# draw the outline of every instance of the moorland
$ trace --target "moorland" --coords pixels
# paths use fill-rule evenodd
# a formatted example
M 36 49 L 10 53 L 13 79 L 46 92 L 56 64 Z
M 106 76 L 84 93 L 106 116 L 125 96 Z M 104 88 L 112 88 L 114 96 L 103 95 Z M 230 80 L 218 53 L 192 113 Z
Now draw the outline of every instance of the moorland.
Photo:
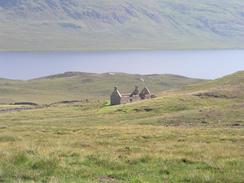
M 200 80 L 174 76 L 170 86 L 166 84 L 165 76 L 148 76 L 145 81 L 150 79 L 151 89 L 157 96 L 157 98 L 118 106 L 110 106 L 108 99 L 114 80 L 122 79 L 121 74 L 116 79 L 112 80 L 117 74 L 106 74 L 108 81 L 101 83 L 101 79 L 97 79 L 96 85 L 88 84 L 95 82 L 90 78 L 81 82 L 82 74 L 60 75 L 52 76 L 29 81 L 21 81 L 0 79 L 0 96 L 1 100 L 0 111 L 0 182 L 136 182 L 236 182 L 243 182 L 244 178 L 244 97 L 244 72 L 242 71 L 214 80 Z M 129 91 L 142 76 L 137 77 L 126 75 L 127 84 L 121 85 L 122 90 Z M 24 102 L 35 102 L 39 107 L 32 105 L 13 103 Z M 22 111 L 7 111 L 5 110 L 18 108 L 29 108 Z M 82 86 L 88 88 L 87 100 L 83 100 L 86 94 Z M 70 102 L 54 102 L 62 99 L 67 100 L 70 94 Z M 95 86 L 101 90 L 93 92 Z M 77 88 L 73 88 L 75 83 L 79 84 Z M 98 75 L 93 77 L 105 77 Z M 102 95 L 98 96 L 99 91 Z M 155 81 L 152 77 L 156 77 Z

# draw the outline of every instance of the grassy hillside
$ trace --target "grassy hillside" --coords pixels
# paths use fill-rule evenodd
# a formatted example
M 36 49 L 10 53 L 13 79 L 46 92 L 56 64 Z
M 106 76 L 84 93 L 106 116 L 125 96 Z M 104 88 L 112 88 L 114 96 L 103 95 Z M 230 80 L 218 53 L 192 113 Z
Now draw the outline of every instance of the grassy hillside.
M 65 100 L 77 100 L 89 98 L 108 98 L 113 90 L 114 86 L 118 86 L 122 93 L 125 92 L 125 93 L 132 92 L 136 84 L 142 89 L 145 85 L 149 87 L 152 92 L 156 94 L 164 90 L 179 88 L 186 85 L 202 81 L 197 79 L 193 79 L 175 75 L 138 75 L 118 73 L 112 73 L 98 74 L 86 73 L 68 72 L 66 73 L 32 80 L 24 81 L 4 80 L 0 80 L 0 101 L 16 101 L 21 102 L 25 101 L 41 103 L 48 103 Z
M 0 181 L 5 182 L 95 182 L 148 182 L 152 183 L 163 182 L 228 182 L 239 183 L 243 182 L 244 176 L 243 170 L 244 164 L 243 144 L 244 140 L 244 116 L 243 71 L 226 77 L 185 88 L 181 90 L 162 92 L 159 98 L 118 106 L 108 106 L 101 102 L 83 102 L 72 104 L 57 104 L 50 107 L 17 112 L 0 112 Z M 222 95 L 195 95 L 200 93 L 213 91 L 222 92 L 231 87 L 236 92 L 235 96 Z M 11 108 L 14 106 L 2 105 L 0 108 Z M 48 79 L 60 78 L 64 77 L 59 75 Z M 47 80 L 47 77 L 40 80 Z M 237 92 L 238 87 L 241 91 Z
M 202 83 L 192 86 L 187 86 L 186 88 L 187 92 L 188 90 L 197 91 L 196 95 L 199 95 L 203 97 L 206 96 L 214 97 L 218 98 L 242 98 L 243 100 L 244 94 L 244 71 L 240 71 L 235 73 L 216 80 L 206 82 L 201 84 Z
M 162 0 L 145 1 L 137 0 L 115 0 L 117 1 L 103 0 L 99 1 L 99 5 L 95 0 L 86 1 L 82 0 L 50 0 L 46 1 L 26 0 L 0 0 L 0 50 L 107 50 L 142 49 L 196 49 L 227 48 L 243 48 L 244 23 L 244 3 L 240 0 L 234 0 L 230 1 L 226 0 L 200 0 L 196 1 Z
M 106 108 L 102 109 L 105 114 L 109 114 L 112 120 L 113 115 L 122 114 L 127 121 L 129 119 L 135 123 L 146 124 L 179 125 L 212 125 L 217 126 L 222 125 L 233 126 L 237 125 L 244 126 L 244 119 L 244 72 L 242 71 L 216 80 L 203 82 L 202 84 L 197 84 L 186 87 L 182 90 L 168 91 L 161 93 L 161 97 L 151 100 L 144 101 L 136 103 Z

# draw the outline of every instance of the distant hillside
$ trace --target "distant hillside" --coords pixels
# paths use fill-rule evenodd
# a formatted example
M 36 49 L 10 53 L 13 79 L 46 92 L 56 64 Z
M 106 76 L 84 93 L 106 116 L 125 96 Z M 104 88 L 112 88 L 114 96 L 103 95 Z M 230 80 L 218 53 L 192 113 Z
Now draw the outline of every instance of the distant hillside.
M 240 0 L 190 0 L 186 1 L 172 0 L 153 0 L 149 1 L 135 0 L 99 0 L 101 1 L 91 0 L 87 1 L 81 0 L 0 0 L 0 50 L 106 50 L 151 49 L 200 49 L 223 48 L 244 48 L 244 1 Z
M 166 90 L 179 88 L 184 86 L 202 81 L 203 80 L 189 78 L 181 76 L 173 75 L 140 75 L 120 73 L 108 73 L 100 74 L 88 73 L 70 72 L 61 74 L 49 76 L 41 78 L 26 81 L 4 80 L 0 80 L 0 101 L 29 101 L 41 103 L 47 103 L 56 101 L 67 100 L 91 98 L 108 98 L 113 90 L 114 86 L 118 86 L 121 92 L 131 92 L 134 88 L 135 85 L 137 85 L 141 88 L 145 86 L 148 86 L 152 92 L 156 94 L 162 91 Z
M 240 71 L 230 75 L 211 81 L 204 82 L 200 84 L 195 85 L 188 87 L 186 87 L 187 91 L 189 89 L 194 91 L 198 91 L 197 93 L 202 96 L 204 97 L 205 96 L 222 97 L 233 98 L 237 97 L 238 98 L 244 98 L 244 71 Z

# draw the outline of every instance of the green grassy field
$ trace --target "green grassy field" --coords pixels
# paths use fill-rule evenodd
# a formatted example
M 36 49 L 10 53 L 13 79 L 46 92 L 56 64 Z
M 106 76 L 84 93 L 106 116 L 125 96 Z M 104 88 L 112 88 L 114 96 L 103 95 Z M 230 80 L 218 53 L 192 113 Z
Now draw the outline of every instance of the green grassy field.
M 25 101 L 30 102 L 35 102 L 41 104 L 48 104 L 54 102 L 66 100 L 85 100 L 86 98 L 93 99 L 104 99 L 108 97 L 113 90 L 114 86 L 119 86 L 120 91 L 125 93 L 130 92 L 134 89 L 135 85 L 139 85 L 140 89 L 146 85 L 156 94 L 164 90 L 179 88 L 183 86 L 203 81 L 203 80 L 174 75 L 142 75 L 136 74 L 114 73 L 95 74 L 91 73 L 68 72 L 62 74 L 54 75 L 46 77 L 29 80 L 28 81 L 16 80 L 0 79 L 0 103 L 23 102 Z
M 162 92 L 158 98 L 119 106 L 110 106 L 101 101 L 82 102 L 73 104 L 57 104 L 47 108 L 8 113 L 0 113 L 0 182 L 136 182 L 161 182 L 221 182 L 243 183 L 244 178 L 244 92 L 243 71 L 220 79 L 172 91 Z

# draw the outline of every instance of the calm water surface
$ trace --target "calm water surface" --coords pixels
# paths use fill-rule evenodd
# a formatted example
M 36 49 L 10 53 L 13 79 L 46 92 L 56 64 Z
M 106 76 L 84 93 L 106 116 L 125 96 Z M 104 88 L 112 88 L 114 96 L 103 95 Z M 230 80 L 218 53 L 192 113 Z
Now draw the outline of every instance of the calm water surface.
M 27 79 L 70 71 L 94 72 L 98 73 L 109 72 L 120 72 L 145 74 L 164 73 L 178 74 L 190 77 L 212 79 L 241 70 L 244 70 L 244 50 L 216 50 L 214 51 L 206 50 L 198 51 L 139 51 L 117 52 L 37 52 L 0 52 L 0 77 L 15 79 Z

